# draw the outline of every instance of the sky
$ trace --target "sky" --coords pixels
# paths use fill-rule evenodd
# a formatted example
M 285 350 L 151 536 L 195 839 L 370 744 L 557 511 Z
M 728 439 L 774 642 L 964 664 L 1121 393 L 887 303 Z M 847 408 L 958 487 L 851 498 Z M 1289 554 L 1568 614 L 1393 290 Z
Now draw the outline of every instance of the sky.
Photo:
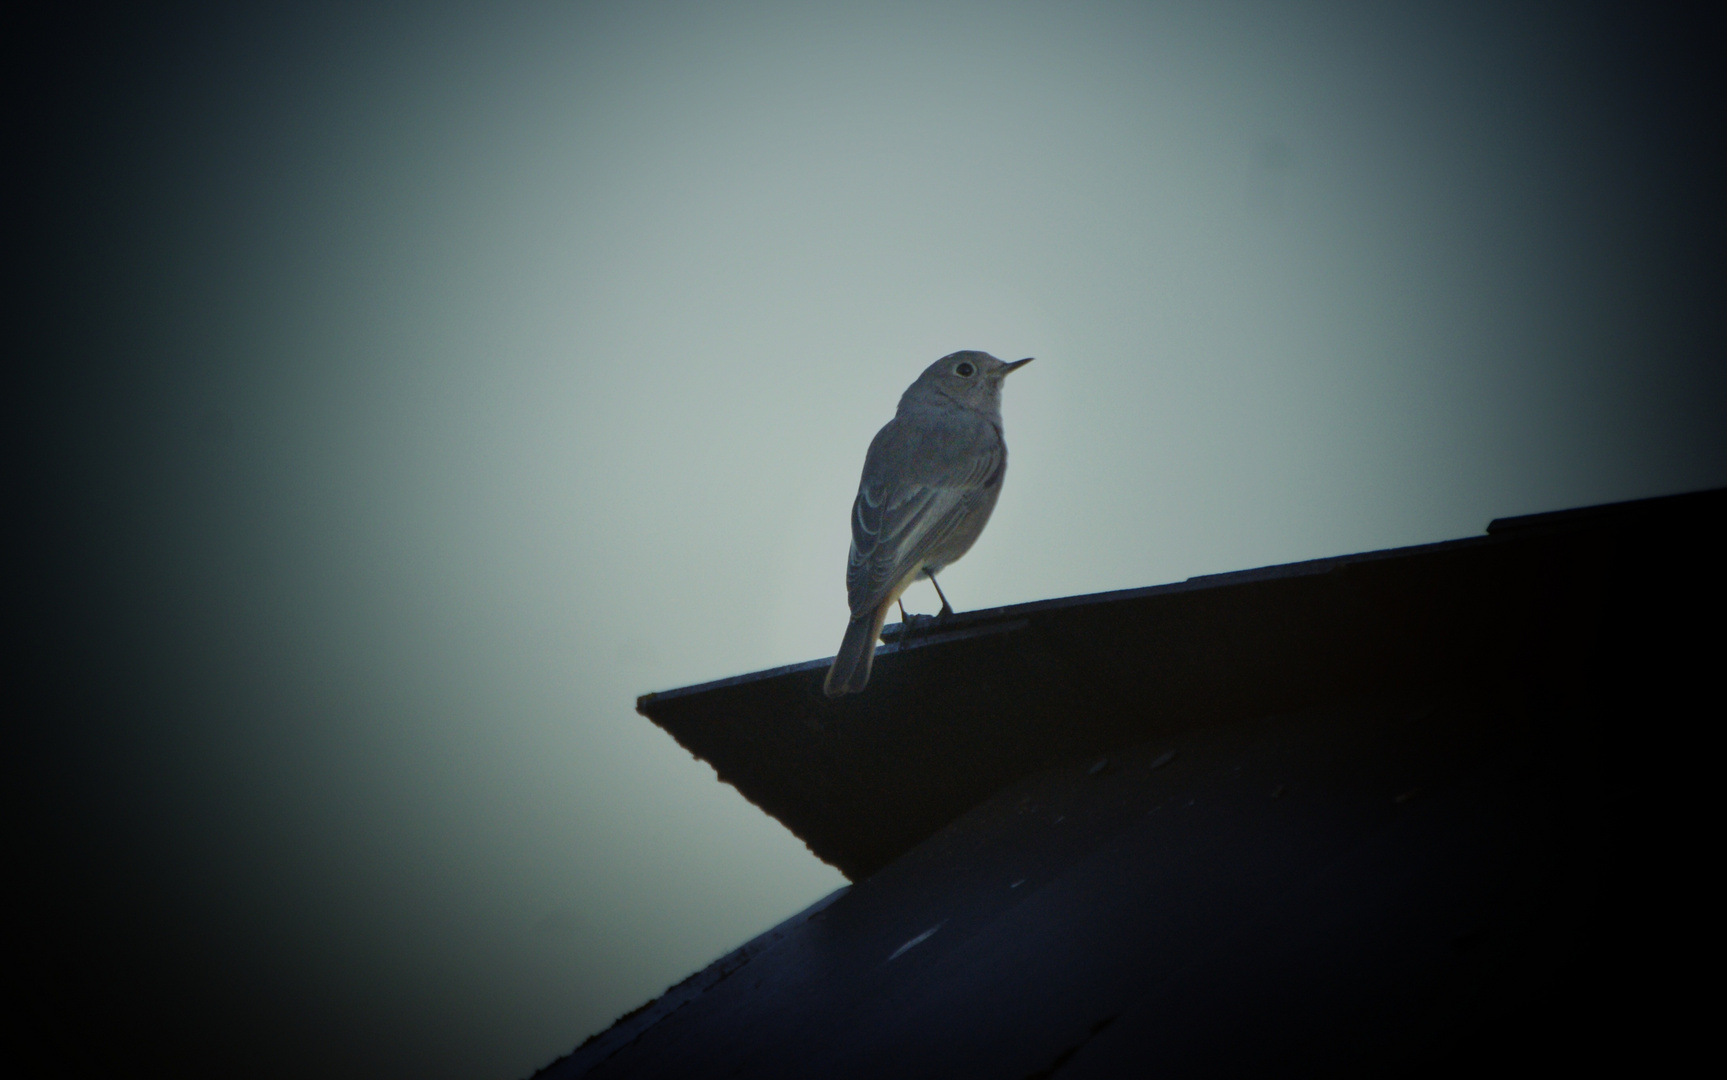
M 832 654 L 844 630 L 848 510 L 868 441 L 924 366 L 958 348 L 1037 358 L 1003 394 L 1010 469 L 989 530 L 941 579 L 956 609 L 981 608 L 1475 534 L 1492 518 L 1727 485 L 1727 367 L 1722 346 L 1719 16 L 1569 3 L 736 3 L 187 6 L 68 16 L 20 35 L 34 55 L 13 123 L 26 153 L 18 304 L 26 370 L 13 397 L 17 574 L 8 826 L 37 914 L 7 939 L 29 1010 L 22 1042 L 62 1073 L 159 1058 L 196 1074 L 524 1077 L 695 970 L 845 883 L 842 876 L 632 710 L 637 695 Z M 916 585 L 907 608 L 934 612 L 934 590 Z

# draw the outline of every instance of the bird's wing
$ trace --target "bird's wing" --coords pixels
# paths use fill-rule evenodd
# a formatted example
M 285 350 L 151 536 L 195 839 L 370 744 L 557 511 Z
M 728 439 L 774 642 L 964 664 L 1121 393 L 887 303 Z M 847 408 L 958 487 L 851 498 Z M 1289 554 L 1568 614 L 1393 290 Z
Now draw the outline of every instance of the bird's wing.
M 996 481 L 1004 455 L 998 443 L 977 455 L 966 470 L 944 483 L 871 483 L 866 479 L 855 498 L 852 519 L 852 543 L 847 574 L 848 596 L 854 618 L 876 608 L 906 573 L 914 569 L 929 552 L 937 549 L 968 517 L 988 486 Z

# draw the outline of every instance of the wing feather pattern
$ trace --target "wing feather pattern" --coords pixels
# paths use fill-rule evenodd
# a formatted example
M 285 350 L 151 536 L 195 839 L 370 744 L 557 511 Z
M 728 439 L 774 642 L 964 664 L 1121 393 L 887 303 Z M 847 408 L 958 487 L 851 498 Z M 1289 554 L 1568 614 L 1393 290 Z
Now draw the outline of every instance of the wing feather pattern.
M 873 480 L 870 465 L 897 442 L 889 425 L 872 448 L 852 514 L 852 541 L 847 574 L 848 597 L 854 618 L 875 610 L 907 573 L 918 567 L 969 519 L 975 506 L 989 495 L 998 480 L 1006 456 L 999 435 L 991 426 L 963 448 L 964 454 L 939 454 L 947 460 L 930 461 L 933 468 L 915 471 L 914 477 L 897 481 Z

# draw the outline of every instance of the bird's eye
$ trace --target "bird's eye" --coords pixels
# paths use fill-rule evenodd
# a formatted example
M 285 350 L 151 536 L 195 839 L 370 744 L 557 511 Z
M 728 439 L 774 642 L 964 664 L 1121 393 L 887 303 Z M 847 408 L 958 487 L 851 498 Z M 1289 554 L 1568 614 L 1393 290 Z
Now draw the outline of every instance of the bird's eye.
M 962 362 L 956 366 L 955 372 L 962 377 L 971 377 L 975 372 L 975 368 L 970 362 Z

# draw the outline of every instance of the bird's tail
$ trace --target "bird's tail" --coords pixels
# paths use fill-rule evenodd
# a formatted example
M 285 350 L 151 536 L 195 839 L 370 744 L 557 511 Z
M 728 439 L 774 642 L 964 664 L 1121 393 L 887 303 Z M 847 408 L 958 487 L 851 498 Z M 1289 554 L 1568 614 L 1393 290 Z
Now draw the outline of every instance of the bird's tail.
M 883 603 L 871 614 L 853 619 L 848 625 L 844 637 L 824 682 L 824 693 L 830 698 L 861 691 L 867 684 L 871 671 L 876 644 L 885 621 L 891 603 Z

